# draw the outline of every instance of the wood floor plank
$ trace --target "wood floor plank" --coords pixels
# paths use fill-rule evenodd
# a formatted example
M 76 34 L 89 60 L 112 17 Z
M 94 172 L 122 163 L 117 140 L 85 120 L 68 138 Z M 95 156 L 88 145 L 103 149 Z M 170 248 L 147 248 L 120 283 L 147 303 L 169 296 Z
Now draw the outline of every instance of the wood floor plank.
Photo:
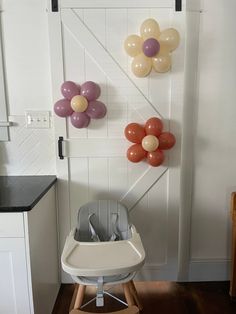
M 232 302 L 228 292 L 229 292 L 229 282 L 188 283 L 160 282 L 134 282 L 140 299 L 143 305 L 143 309 L 142 314 L 215 314 L 236 314 L 236 303 Z M 67 285 L 62 285 L 52 314 L 68 314 L 71 300 L 74 290 L 74 285 L 65 284 Z M 98 313 L 112 312 L 124 309 L 125 307 L 109 297 L 105 296 L 105 307 L 101 308 L 96 308 L 95 303 L 90 304 L 83 311 Z M 124 300 L 124 295 L 121 286 L 117 285 L 108 292 L 113 293 Z M 92 287 L 88 287 L 85 298 L 85 302 L 95 295 L 95 289 Z
M 106 314 L 139 314 L 139 310 L 136 306 L 133 306 L 129 307 L 123 310 L 120 311 L 110 312 Z M 73 310 L 68 314 L 96 314 L 96 311 L 95 313 L 82 311 L 78 310 Z

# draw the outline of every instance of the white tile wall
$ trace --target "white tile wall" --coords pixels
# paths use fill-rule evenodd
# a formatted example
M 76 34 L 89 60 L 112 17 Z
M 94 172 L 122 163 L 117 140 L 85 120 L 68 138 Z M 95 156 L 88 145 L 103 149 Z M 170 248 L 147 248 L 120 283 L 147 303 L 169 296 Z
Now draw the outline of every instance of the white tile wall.
M 13 122 L 13 126 L 10 127 L 10 142 L 0 142 L 0 175 L 47 175 L 56 173 L 55 164 L 56 155 L 55 152 L 55 144 L 53 130 L 53 118 L 51 121 L 51 128 L 47 129 L 27 129 L 25 125 L 25 116 L 10 116 L 9 120 Z

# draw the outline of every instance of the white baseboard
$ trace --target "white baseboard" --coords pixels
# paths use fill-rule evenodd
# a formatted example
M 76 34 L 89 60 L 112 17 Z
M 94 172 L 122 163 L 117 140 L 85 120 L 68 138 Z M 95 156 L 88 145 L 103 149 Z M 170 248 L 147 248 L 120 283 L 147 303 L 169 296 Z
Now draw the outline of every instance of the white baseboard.
M 229 260 L 193 260 L 190 262 L 189 269 L 189 280 L 187 281 L 222 281 L 229 280 L 230 278 L 231 261 Z
M 176 281 L 177 279 L 177 272 L 176 268 L 169 266 L 165 265 L 151 264 L 145 264 L 141 270 L 136 274 L 135 279 L 135 280 L 140 281 Z
M 185 281 L 193 282 L 194 281 L 225 281 L 230 279 L 231 265 L 231 260 L 215 259 L 208 260 L 202 259 L 204 260 L 192 260 L 189 265 L 189 276 Z M 136 280 L 145 281 L 153 281 L 157 280 L 158 281 L 165 280 L 174 281 L 178 281 L 176 277 L 176 269 L 163 266 L 154 265 L 150 265 L 146 264 L 138 273 L 135 278 Z

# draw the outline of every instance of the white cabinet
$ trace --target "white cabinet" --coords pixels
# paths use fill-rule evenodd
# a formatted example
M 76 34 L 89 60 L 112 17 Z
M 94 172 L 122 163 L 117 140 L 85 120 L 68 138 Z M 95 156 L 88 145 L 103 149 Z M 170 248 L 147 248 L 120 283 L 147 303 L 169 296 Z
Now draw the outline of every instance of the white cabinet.
M 0 314 L 51 314 L 59 288 L 57 242 L 57 219 L 55 201 L 55 187 L 53 186 L 42 198 L 31 211 L 14 213 L 0 213 Z

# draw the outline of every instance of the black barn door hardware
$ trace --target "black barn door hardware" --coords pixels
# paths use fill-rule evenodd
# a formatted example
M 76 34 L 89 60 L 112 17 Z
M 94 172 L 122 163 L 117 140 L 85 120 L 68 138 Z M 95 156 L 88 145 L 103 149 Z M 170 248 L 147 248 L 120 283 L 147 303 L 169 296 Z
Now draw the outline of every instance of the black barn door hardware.
M 62 146 L 64 138 L 63 140 L 63 137 L 60 136 L 58 140 L 58 156 L 60 159 L 64 159 Z
M 175 0 L 175 11 L 182 11 L 182 0 Z
M 58 12 L 59 8 L 58 10 L 58 0 L 52 0 L 51 2 L 51 6 L 52 12 Z
M 58 12 L 59 10 L 58 4 L 58 0 L 51 0 L 52 5 L 51 3 L 52 12 Z M 175 11 L 182 11 L 182 0 L 175 0 Z

